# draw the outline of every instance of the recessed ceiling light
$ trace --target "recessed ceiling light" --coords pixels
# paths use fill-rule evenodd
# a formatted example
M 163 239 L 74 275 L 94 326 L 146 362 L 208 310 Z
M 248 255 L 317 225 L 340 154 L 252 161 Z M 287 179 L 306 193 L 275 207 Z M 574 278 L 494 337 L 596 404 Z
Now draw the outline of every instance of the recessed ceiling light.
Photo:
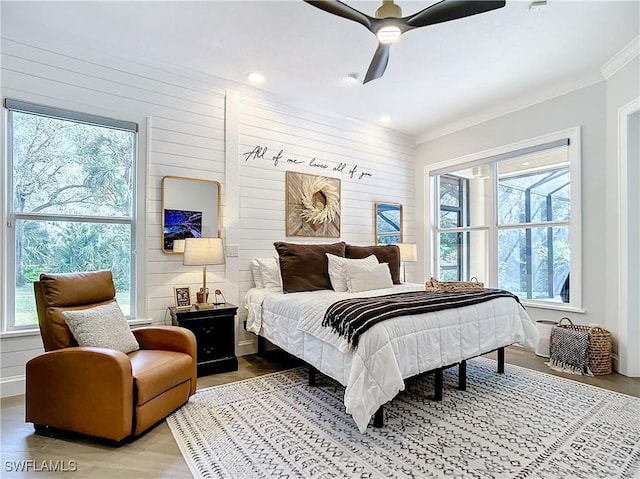
M 390 122 L 391 121 L 391 117 L 386 115 L 385 116 L 381 116 L 379 119 L 379 122 L 385 124 Z
M 544 0 L 540 0 L 538 1 L 534 1 L 534 2 L 530 4 L 529 9 L 531 12 L 540 13 L 544 11 L 548 3 Z
M 261 74 L 256 72 L 252 72 L 247 75 L 247 79 L 251 82 L 254 83 L 262 83 L 265 79 L 263 75 Z
M 351 73 L 346 76 L 342 78 L 341 82 L 344 86 L 349 87 L 355 86 L 358 82 L 358 73 Z
M 520 164 L 523 166 L 528 166 L 532 163 L 528 162 L 524 162 Z

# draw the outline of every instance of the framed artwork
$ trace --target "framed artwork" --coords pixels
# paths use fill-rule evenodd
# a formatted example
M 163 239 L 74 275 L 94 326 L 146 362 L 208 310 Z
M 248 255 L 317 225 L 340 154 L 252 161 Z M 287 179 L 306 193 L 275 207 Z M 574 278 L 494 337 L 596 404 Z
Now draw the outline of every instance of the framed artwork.
M 186 309 L 191 307 L 190 287 L 174 287 L 174 294 L 175 304 L 177 309 Z
M 286 236 L 318 237 L 331 237 L 336 238 L 340 237 L 341 200 L 340 179 L 286 171 Z
M 169 251 L 173 251 L 173 242 L 178 239 L 195 238 L 202 237 L 202 211 L 175 210 L 171 209 L 164 209 L 163 226 L 163 245 L 165 250 Z
M 374 207 L 375 229 L 375 240 L 377 245 L 388 244 L 393 244 L 402 243 L 403 237 L 402 233 L 403 225 L 402 205 L 396 203 L 376 202 Z

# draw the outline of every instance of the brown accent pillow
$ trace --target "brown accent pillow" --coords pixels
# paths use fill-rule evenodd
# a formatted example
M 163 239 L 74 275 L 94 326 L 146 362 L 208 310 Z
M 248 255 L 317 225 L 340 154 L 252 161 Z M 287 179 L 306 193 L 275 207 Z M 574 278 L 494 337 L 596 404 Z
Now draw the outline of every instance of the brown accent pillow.
M 388 263 L 392 278 L 393 284 L 401 284 L 400 279 L 400 254 L 399 247 L 395 245 L 369 246 L 357 246 L 346 244 L 345 257 L 355 259 L 361 259 L 374 254 L 380 263 Z
M 280 242 L 275 242 L 274 245 L 279 257 L 280 269 L 282 278 L 283 292 L 287 293 L 296 292 L 332 289 L 328 269 L 328 261 L 326 252 L 344 258 L 345 248 L 345 242 L 330 244 L 299 244 Z

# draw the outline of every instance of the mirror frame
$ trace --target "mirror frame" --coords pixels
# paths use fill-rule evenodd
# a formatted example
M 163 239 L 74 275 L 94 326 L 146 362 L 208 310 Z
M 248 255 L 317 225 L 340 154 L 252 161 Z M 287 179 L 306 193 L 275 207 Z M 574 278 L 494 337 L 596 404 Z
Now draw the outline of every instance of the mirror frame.
M 396 244 L 396 242 L 391 243 L 381 242 L 379 240 L 381 235 L 384 236 L 390 235 L 395 233 L 399 235 L 399 240 L 397 243 L 403 243 L 403 209 L 402 204 L 398 203 L 384 202 L 375 202 L 374 207 L 374 222 L 375 244 L 379 245 L 388 244 Z M 397 232 L 385 232 L 379 231 L 379 218 L 381 211 L 382 207 L 397 207 L 399 214 L 399 228 Z
M 164 254 L 180 254 L 179 252 L 175 252 L 171 249 L 165 248 L 165 209 L 189 211 L 202 211 L 202 220 L 201 233 L 206 237 L 219 237 L 221 226 L 221 184 L 217 181 L 185 177 L 171 176 L 162 177 L 161 190 L 161 249 Z M 216 190 L 211 189 L 211 194 L 215 195 L 215 199 L 218 208 L 212 207 L 207 210 L 206 206 L 212 203 L 213 199 L 202 198 L 202 195 L 198 196 L 198 189 L 207 189 L 207 185 Z M 177 193 L 171 191 L 173 182 L 181 182 L 181 180 L 188 183 L 184 190 Z M 175 196 L 182 198 L 179 202 L 176 203 Z M 167 200 L 168 196 L 172 200 L 169 206 Z M 207 218 L 215 215 L 215 218 L 207 219 Z M 202 204 L 206 207 L 202 208 Z

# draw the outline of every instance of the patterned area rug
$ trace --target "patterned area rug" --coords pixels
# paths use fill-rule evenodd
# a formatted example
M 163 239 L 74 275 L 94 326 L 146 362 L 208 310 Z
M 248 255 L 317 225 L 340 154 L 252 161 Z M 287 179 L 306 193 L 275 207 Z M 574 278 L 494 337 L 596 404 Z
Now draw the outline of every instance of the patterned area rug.
M 432 376 L 408 380 L 406 390 L 385 407 L 385 428 L 369 427 L 363 435 L 343 408 L 343 386 L 320 376 L 317 387 L 308 387 L 306 368 L 300 368 L 198 391 L 189 403 L 169 417 L 167 421 L 194 477 L 221 478 L 511 478 L 570 479 L 640 477 L 640 399 L 506 364 L 505 375 L 496 374 L 496 361 L 480 358 L 468 362 L 468 385 L 465 393 L 456 389 L 457 379 L 455 368 L 445 371 L 445 389 L 443 402 L 432 402 L 426 398 L 432 391 Z

